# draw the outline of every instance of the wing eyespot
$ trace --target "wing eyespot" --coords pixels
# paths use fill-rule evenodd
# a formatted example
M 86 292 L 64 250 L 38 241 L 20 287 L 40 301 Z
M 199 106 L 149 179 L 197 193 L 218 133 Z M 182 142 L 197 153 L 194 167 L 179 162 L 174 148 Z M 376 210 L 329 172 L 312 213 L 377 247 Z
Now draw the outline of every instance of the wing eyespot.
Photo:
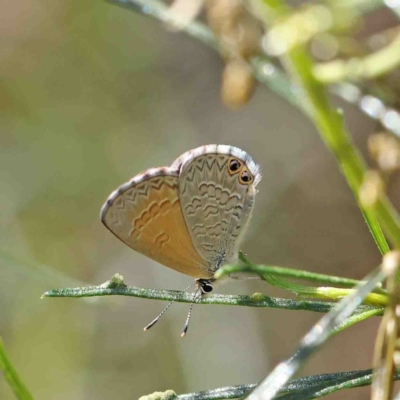
M 232 157 L 228 160 L 228 171 L 230 175 L 233 175 L 239 173 L 243 165 L 241 161 L 236 158 Z
M 244 185 L 248 185 L 252 182 L 254 178 L 252 174 L 246 169 L 248 168 L 244 168 L 239 177 L 239 182 Z

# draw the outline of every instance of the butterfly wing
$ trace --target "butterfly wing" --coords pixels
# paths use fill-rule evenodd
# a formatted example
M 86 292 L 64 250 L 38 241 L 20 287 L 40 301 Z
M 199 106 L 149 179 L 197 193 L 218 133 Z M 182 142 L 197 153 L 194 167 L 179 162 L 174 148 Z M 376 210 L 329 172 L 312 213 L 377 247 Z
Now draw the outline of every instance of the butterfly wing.
M 208 270 L 208 265 L 194 248 L 182 213 L 178 191 L 179 183 L 178 170 L 171 168 L 155 168 L 135 177 L 111 194 L 101 211 L 101 219 L 105 226 L 117 237 L 133 249 L 166 266 L 180 272 L 193 277 L 206 279 L 211 277 L 212 273 Z
M 210 269 L 214 272 L 236 254 L 252 212 L 256 192 L 255 187 L 261 178 L 258 167 L 247 153 L 239 149 L 230 146 L 216 145 L 209 145 L 188 152 L 175 161 L 174 167 L 180 166 L 179 187 L 179 194 L 183 214 L 194 246 L 203 259 L 207 261 Z M 244 182 L 242 178 L 245 174 L 251 181 Z M 229 170 L 236 161 L 238 162 L 234 171 Z

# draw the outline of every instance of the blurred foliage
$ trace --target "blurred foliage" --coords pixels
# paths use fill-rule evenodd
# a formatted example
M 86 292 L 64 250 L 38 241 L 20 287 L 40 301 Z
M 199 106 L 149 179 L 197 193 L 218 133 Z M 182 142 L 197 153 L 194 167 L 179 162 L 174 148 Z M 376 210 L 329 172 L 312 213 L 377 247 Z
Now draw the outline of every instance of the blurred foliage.
M 225 143 L 242 147 L 261 163 L 264 176 L 258 197 L 257 214 L 245 245 L 254 260 L 354 278 L 363 276 L 380 261 L 347 188 L 307 122 L 286 103 L 260 88 L 241 113 L 230 113 L 218 101 L 222 64 L 212 52 L 168 28 L 110 4 L 86 0 L 78 2 L 21 2 L 8 4 L 1 23 L 2 45 L 0 52 L 0 122 L 1 236 L 0 269 L 0 332 L 16 368 L 37 399 L 82 399 L 138 396 L 157 390 L 172 388 L 180 393 L 236 383 L 260 381 L 268 369 L 292 349 L 292 345 L 314 321 L 312 316 L 257 311 L 222 309 L 218 307 L 196 307 L 192 331 L 184 343 L 175 337 L 174 312 L 158 331 L 144 335 L 141 328 L 160 305 L 114 298 L 79 300 L 40 300 L 40 294 L 52 287 L 80 286 L 102 282 L 114 272 L 120 272 L 138 287 L 185 287 L 188 281 L 128 250 L 115 241 L 98 222 L 98 212 L 108 192 L 145 168 L 166 164 L 189 148 L 208 143 Z M 391 28 L 399 22 L 378 1 L 321 2 L 341 17 L 332 20 L 347 23 L 311 32 L 301 40 L 318 63 L 330 62 L 337 57 L 345 63 L 355 56 L 359 62 L 393 42 L 399 33 Z M 304 372 L 319 373 L 326 368 L 334 370 L 369 368 L 376 322 L 364 323 L 358 336 L 355 326 L 351 335 L 339 339 Z M 398 105 L 398 71 L 394 62 L 384 76 L 340 75 L 356 81 L 360 90 L 385 101 L 385 110 L 374 120 L 386 122 L 389 111 Z M 383 127 L 342 103 L 350 130 L 365 154 L 366 133 L 381 131 Z M 224 292 L 266 290 L 258 283 L 242 283 L 220 289 Z M 313 8 L 301 6 L 289 11 L 300 25 Z M 15 398 L 4 378 L 0 382 L 0 399 Z M 387 191 L 396 199 L 396 175 L 391 175 Z M 366 398 L 362 389 L 351 398 Z M 225 368 L 209 360 L 224 360 Z M 373 115 L 371 106 L 362 112 Z M 279 60 L 273 59 L 273 65 L 281 67 Z M 362 15 L 373 10 L 374 15 Z

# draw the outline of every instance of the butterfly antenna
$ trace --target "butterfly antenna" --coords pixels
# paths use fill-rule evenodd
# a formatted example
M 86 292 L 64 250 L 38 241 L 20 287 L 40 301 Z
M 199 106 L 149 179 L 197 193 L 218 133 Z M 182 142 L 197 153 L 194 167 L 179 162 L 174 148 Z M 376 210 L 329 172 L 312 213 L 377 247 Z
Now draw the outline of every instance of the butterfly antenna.
M 181 337 L 184 337 L 186 335 L 189 325 L 190 318 L 192 313 L 192 308 L 193 310 L 194 303 L 191 303 L 188 314 L 184 327 L 181 334 Z
M 181 337 L 184 337 L 188 331 L 189 323 L 191 316 L 194 304 L 194 303 L 198 301 L 203 297 L 202 294 L 200 287 L 199 286 L 195 293 L 195 300 L 191 303 L 187 317 L 184 327 L 181 334 Z M 200 297 L 199 295 L 200 292 Z
M 180 299 L 187 290 L 196 285 L 196 281 L 195 283 L 190 285 L 180 293 L 171 301 L 169 303 L 161 312 L 158 316 L 147 325 L 144 327 L 144 331 L 146 331 L 148 330 L 157 323 L 162 316 L 167 310 L 176 300 Z

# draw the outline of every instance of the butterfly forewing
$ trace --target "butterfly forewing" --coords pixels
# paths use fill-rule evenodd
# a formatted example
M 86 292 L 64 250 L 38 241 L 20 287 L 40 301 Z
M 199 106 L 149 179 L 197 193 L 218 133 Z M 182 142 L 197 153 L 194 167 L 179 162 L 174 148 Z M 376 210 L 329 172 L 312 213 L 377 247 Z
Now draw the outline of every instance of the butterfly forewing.
M 139 175 L 113 193 L 103 208 L 101 218 L 106 227 L 120 239 L 135 250 L 168 267 L 190 276 L 207 279 L 211 277 L 212 273 L 208 268 L 208 264 L 198 253 L 192 243 L 181 209 L 178 189 L 179 183 L 178 171 L 166 168 L 157 168 L 148 173 Z

